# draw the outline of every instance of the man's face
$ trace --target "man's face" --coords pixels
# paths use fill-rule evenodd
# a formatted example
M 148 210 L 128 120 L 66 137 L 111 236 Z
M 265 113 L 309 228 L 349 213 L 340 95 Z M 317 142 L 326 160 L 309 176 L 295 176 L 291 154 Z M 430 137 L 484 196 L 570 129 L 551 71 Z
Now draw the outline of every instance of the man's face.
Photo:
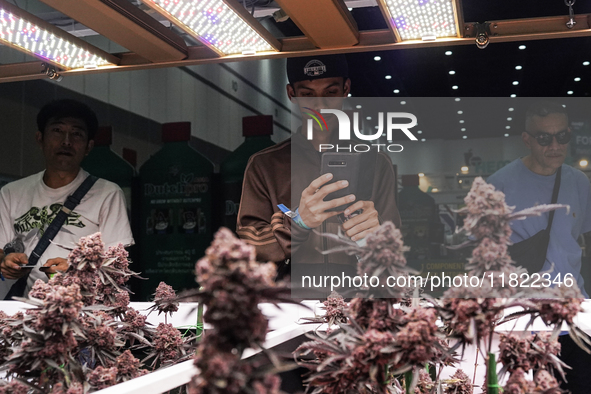
M 348 96 L 350 89 L 350 80 L 339 77 L 333 77 L 331 78 L 325 78 L 310 80 L 300 81 L 287 85 L 287 93 L 290 100 L 297 99 L 301 114 L 309 112 L 308 108 L 312 108 L 315 111 L 320 112 L 320 109 L 342 109 L 343 98 Z M 337 119 L 334 115 L 326 114 L 323 116 L 327 122 L 329 129 L 336 129 Z M 314 122 L 313 124 L 315 129 L 319 126 Z
M 561 132 L 570 132 L 567 118 L 564 114 L 556 113 L 552 113 L 544 117 L 536 116 L 533 117 L 526 132 L 522 133 L 522 138 L 526 146 L 531 150 L 532 166 L 532 171 L 542 175 L 551 175 L 563 164 L 567 153 L 568 143 L 560 144 L 557 140 L 555 136 Z M 553 136 L 550 144 L 542 147 L 535 137 L 543 133 L 547 133 Z
M 90 151 L 94 145 L 94 141 L 88 141 L 88 131 L 85 122 L 76 118 L 68 117 L 66 118 L 51 118 L 47 124 L 43 133 L 38 131 L 36 134 L 37 141 L 41 147 L 45 158 L 46 168 L 59 171 L 73 172 L 77 172 L 83 159 Z

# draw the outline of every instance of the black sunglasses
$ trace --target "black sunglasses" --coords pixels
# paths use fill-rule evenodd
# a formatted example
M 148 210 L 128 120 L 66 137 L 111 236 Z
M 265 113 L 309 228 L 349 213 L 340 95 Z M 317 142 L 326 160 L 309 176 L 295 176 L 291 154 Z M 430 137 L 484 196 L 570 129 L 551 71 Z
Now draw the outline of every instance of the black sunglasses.
M 549 146 L 552 142 L 554 137 L 558 143 L 563 145 L 568 143 L 571 139 L 571 132 L 568 130 L 563 130 L 555 134 L 553 134 L 542 132 L 535 134 L 528 132 L 527 133 L 536 139 L 537 143 L 541 146 Z

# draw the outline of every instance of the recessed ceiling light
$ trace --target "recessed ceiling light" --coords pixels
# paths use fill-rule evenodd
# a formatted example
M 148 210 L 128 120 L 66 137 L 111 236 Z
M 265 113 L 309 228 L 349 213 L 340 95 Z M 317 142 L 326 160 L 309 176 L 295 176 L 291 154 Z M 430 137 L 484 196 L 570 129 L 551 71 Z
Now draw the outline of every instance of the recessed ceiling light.
M 380 61 L 381 59 L 381 57 L 379 56 L 375 56 L 374 59 L 374 61 Z
M 519 50 L 523 50 L 527 48 L 526 47 L 525 45 L 521 45 L 517 48 L 519 48 Z
M 422 137 L 421 142 L 425 142 L 426 140 L 427 139 L 423 138 Z
M 515 98 L 516 96 L 516 94 L 511 94 L 510 96 L 511 98 Z
M 449 73 L 450 75 L 454 75 L 455 73 L 455 71 L 454 70 L 450 70 Z
M 463 120 L 459 120 L 459 123 L 463 124 L 465 121 Z
M 358 109 L 361 109 L 363 107 L 360 105 L 356 105 L 357 110 Z
M 469 138 L 465 135 L 461 138 L 465 139 Z
M 461 131 L 464 131 L 462 132 L 466 131 L 466 128 L 461 128 Z
M 512 112 L 513 110 L 514 112 L 514 108 L 510 107 L 512 108 L 508 108 L 508 111 Z
M 509 137 L 509 133 L 505 133 L 504 135 L 505 137 Z
M 567 91 L 568 96 L 569 95 L 572 95 L 574 93 L 571 89 L 571 91 Z
M 399 89 L 395 89 L 394 91 L 393 89 L 393 93 L 397 94 L 401 91 Z
M 588 61 L 587 61 L 583 62 L 584 67 L 585 66 L 587 66 L 591 63 Z
M 509 117 L 508 116 L 507 121 L 512 121 L 512 119 L 513 118 Z
M 348 7 L 348 11 L 352 11 L 354 9 L 352 7 Z
M 457 114 L 461 114 L 460 115 L 464 113 L 462 112 L 464 111 L 461 110 L 457 111 Z
M 371 120 L 372 119 L 371 116 L 366 117 L 367 120 Z
M 422 130 L 418 130 L 417 132 L 418 134 L 422 134 Z
M 391 75 L 387 75 L 386 74 L 385 79 L 389 79 L 388 80 L 392 78 L 392 76 Z
M 509 126 L 504 127 L 507 129 L 511 129 L 511 126 L 507 125 Z
M 520 83 L 517 81 L 513 81 L 512 83 L 513 85 L 517 85 Z
M 455 98 L 456 103 L 457 102 L 461 101 L 461 99 L 459 98 Z
M 518 65 L 514 68 L 517 70 L 521 70 L 522 68 L 522 66 L 520 65 Z
M 561 107 L 566 108 L 566 105 L 564 104 L 561 105 L 563 106 Z
M 577 77 L 573 79 L 575 80 L 573 81 L 577 82 L 581 81 L 581 78 L 579 77 Z
M 459 86 L 455 85 L 451 87 L 453 88 L 452 89 L 456 90 L 459 88 L 457 87 Z
M 406 103 L 406 101 L 401 101 L 400 103 L 401 105 L 405 105 Z
M 446 50 L 445 55 L 449 56 L 452 55 L 452 51 L 447 51 Z

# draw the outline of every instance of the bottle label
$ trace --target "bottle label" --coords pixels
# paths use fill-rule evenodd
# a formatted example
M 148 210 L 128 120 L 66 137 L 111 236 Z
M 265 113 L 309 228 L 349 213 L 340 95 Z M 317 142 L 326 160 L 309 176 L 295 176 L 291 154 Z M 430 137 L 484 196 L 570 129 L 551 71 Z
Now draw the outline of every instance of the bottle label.
M 211 180 L 206 176 L 196 176 L 199 170 L 178 168 L 178 171 L 165 170 L 149 174 L 148 180 L 142 182 L 141 190 L 142 196 L 142 211 L 141 270 L 147 281 L 142 281 L 140 295 L 144 299 L 149 299 L 160 282 L 164 281 L 178 290 L 190 288 L 197 286 L 194 273 L 196 261 L 203 256 L 212 238 L 212 215 Z
M 223 219 L 223 225 L 233 231 L 237 230 L 236 229 L 237 218 L 239 207 L 242 189 L 242 181 L 237 181 L 235 182 L 223 182 L 222 187 L 222 192 L 223 200 L 225 203 L 225 207 Z

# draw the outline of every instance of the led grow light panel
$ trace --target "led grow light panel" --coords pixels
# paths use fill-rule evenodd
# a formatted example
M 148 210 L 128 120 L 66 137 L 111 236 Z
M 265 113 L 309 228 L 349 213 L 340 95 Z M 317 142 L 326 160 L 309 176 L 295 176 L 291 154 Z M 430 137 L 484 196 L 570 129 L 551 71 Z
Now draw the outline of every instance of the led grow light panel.
M 144 0 L 144 3 L 151 7 L 175 23 L 184 30 L 197 38 L 206 45 L 209 46 L 221 55 L 240 54 L 250 54 L 257 52 L 276 51 L 278 48 L 270 43 L 265 37 L 222 0 Z M 254 23 L 259 23 L 252 18 Z
M 402 40 L 409 40 L 418 39 L 429 40 L 444 37 L 458 37 L 456 9 L 452 0 L 379 0 L 386 9 L 389 14 L 387 17 L 390 25 L 397 30 L 399 35 Z
M 49 30 L 44 28 L 0 7 L 0 41 L 27 53 L 44 59 L 65 69 L 74 69 L 88 67 L 93 67 L 110 66 L 115 65 L 106 59 L 68 40 L 58 36 Z

